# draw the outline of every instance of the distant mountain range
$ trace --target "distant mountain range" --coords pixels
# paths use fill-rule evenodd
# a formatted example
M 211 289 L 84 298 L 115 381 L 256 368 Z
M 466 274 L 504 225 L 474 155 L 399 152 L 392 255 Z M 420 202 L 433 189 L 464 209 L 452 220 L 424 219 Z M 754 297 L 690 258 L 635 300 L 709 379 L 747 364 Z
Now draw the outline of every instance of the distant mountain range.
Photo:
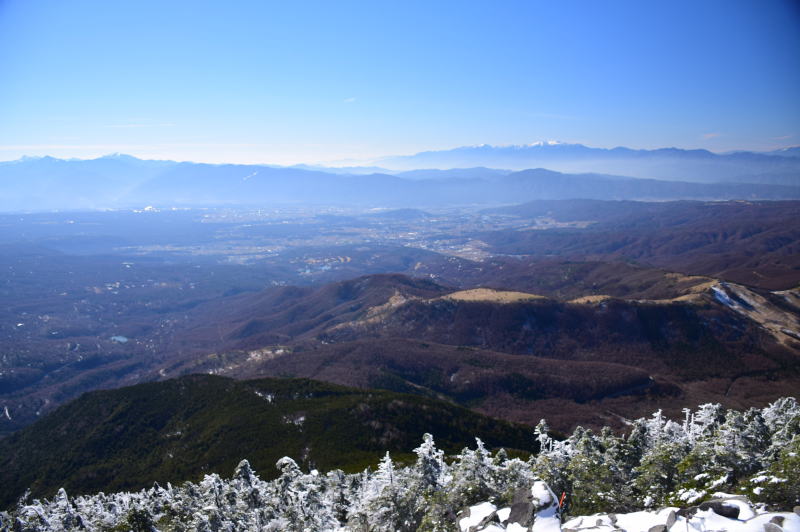
M 800 148 L 792 147 L 765 153 L 741 152 L 718 154 L 705 150 L 687 150 L 675 148 L 666 148 L 651 150 L 639 150 L 622 147 L 608 149 L 587 147 L 583 145 L 554 142 L 540 142 L 529 145 L 496 146 L 488 145 L 461 147 L 448 150 L 423 152 L 406 156 L 386 157 L 375 162 L 380 166 L 396 170 L 408 170 L 422 168 L 453 168 L 481 166 L 519 170 L 539 167 L 569 173 L 601 173 L 643 178 L 710 183 L 723 182 L 776 184 L 800 186 Z
M 697 150 L 603 150 L 577 145 L 558 144 L 499 148 L 487 146 L 426 153 L 383 161 L 417 168 L 461 166 L 449 169 L 418 169 L 395 173 L 364 173 L 355 168 L 342 175 L 342 169 L 314 169 L 260 165 L 219 165 L 185 162 L 141 160 L 131 156 L 117 154 L 90 160 L 63 160 L 50 157 L 26 158 L 0 164 L 0 211 L 24 211 L 132 208 L 148 206 L 182 207 L 285 204 L 408 207 L 426 207 L 464 205 L 497 205 L 544 199 L 664 200 L 683 199 L 721 200 L 730 199 L 800 199 L 800 157 L 784 155 L 796 153 L 787 149 L 775 155 L 744 153 L 719 155 Z M 637 175 L 640 179 L 597 173 L 568 174 L 542 168 L 517 171 L 493 169 L 488 166 L 503 168 L 569 167 L 576 171 L 609 171 L 612 167 L 618 174 Z

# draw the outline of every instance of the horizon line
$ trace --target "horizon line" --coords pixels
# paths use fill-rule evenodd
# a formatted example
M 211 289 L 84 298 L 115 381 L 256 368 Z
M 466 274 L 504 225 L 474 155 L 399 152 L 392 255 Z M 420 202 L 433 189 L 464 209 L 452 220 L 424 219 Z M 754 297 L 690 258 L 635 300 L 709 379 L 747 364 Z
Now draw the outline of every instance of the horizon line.
M 467 145 L 461 145 L 449 148 L 424 150 L 408 154 L 385 155 L 359 160 L 354 159 L 334 160 L 315 162 L 301 162 L 290 164 L 282 164 L 266 162 L 236 162 L 232 161 L 216 162 L 175 158 L 164 158 L 134 155 L 130 153 L 116 151 L 97 156 L 79 157 L 61 157 L 50 155 L 22 155 L 14 159 L 0 159 L 0 163 L 9 163 L 48 158 L 63 161 L 92 161 L 106 158 L 121 157 L 130 157 L 141 161 L 185 163 L 220 165 L 232 164 L 236 165 L 281 167 L 312 166 L 330 168 L 356 167 L 360 168 L 379 166 L 379 162 L 384 159 L 397 158 L 408 158 L 423 154 L 442 153 L 464 149 L 487 148 L 525 148 L 571 146 L 578 146 L 594 150 L 612 151 L 621 149 L 626 150 L 648 152 L 667 150 L 676 150 L 688 152 L 706 152 L 715 155 L 730 155 L 740 153 L 748 153 L 764 155 L 785 150 L 800 148 L 800 145 L 787 145 L 763 151 L 744 149 L 738 149 L 722 151 L 713 151 L 706 148 L 685 148 L 674 146 L 667 146 L 656 148 L 637 148 L 620 145 L 609 148 L 597 147 L 579 143 L 575 143 L 549 140 L 523 144 L 491 144 L 487 143 Z M 0 151 L 7 151 L 16 147 L 0 145 Z

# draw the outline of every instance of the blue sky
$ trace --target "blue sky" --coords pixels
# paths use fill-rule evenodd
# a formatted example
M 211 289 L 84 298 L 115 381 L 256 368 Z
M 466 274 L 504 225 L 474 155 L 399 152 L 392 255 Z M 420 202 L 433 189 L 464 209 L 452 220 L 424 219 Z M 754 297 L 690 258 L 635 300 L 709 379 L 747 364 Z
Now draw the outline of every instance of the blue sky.
M 86 158 L 119 151 L 142 157 L 219 162 L 306 163 L 359 159 L 476 144 L 524 144 L 542 140 L 557 140 L 603 147 L 623 145 L 638 148 L 673 146 L 721 151 L 740 149 L 764 150 L 800 144 L 800 2 L 775 0 L 669 1 L 447 1 L 325 2 L 0 0 L 0 161 L 33 154 Z

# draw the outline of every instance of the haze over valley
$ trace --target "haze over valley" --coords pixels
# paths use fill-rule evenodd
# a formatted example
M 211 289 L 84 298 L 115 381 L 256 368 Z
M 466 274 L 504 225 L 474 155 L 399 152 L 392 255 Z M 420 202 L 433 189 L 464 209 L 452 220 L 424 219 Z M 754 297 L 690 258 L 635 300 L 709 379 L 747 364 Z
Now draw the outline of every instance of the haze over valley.
M 515 206 L 488 209 L 445 206 L 432 210 L 341 207 L 218 208 L 14 214 L 1 215 L 4 280 L 3 289 L 2 428 L 8 434 L 84 391 L 200 372 L 248 378 L 267 375 L 319 378 L 343 384 L 383 388 L 443 398 L 506 419 L 535 424 L 557 400 L 580 403 L 564 420 L 549 416 L 561 431 L 577 424 L 612 424 L 650 409 L 714 399 L 739 406 L 741 400 L 767 401 L 790 392 L 797 383 L 797 285 L 800 280 L 798 202 L 660 202 L 580 200 L 539 200 Z M 494 368 L 459 381 L 460 368 L 483 368 Z M 756 393 L 764 378 L 775 383 Z M 589 363 L 590 373 L 571 368 Z

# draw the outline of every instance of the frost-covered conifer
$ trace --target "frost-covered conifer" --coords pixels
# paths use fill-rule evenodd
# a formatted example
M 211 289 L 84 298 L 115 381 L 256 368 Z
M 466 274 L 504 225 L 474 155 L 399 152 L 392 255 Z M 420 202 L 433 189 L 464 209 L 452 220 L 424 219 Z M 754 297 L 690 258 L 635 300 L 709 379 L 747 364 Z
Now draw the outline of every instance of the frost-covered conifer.
M 414 512 L 413 502 L 410 497 L 408 479 L 404 476 L 399 476 L 388 451 L 378 466 L 377 472 L 373 475 L 369 492 L 370 501 L 366 506 L 368 516 L 366 520 L 369 525 L 369 530 L 384 531 L 400 530 L 405 529 L 410 516 L 409 512 Z
M 557 494 L 566 491 L 572 504 L 571 512 L 623 510 L 672 504 L 682 506 L 697 504 L 721 489 L 742 493 L 769 505 L 789 509 L 800 503 L 800 409 L 794 399 L 782 399 L 763 409 L 736 413 L 710 403 L 685 413 L 682 423 L 669 422 L 661 413 L 633 421 L 627 438 L 605 429 L 598 434 L 580 428 L 562 442 L 548 436 L 546 423 L 540 423 L 530 444 L 542 450 L 527 462 L 509 458 L 501 451 L 493 455 L 481 442 L 446 461 L 430 435 L 425 435 L 412 465 L 400 468 L 387 453 L 376 470 L 347 475 L 338 470 L 322 475 L 314 471 L 305 474 L 290 457 L 278 460 L 279 478 L 263 482 L 246 460 L 241 462 L 228 480 L 212 473 L 197 483 L 153 487 L 136 492 L 105 493 L 70 498 L 63 489 L 51 500 L 21 500 L 14 511 L 0 514 L 0 531 L 126 530 L 193 531 L 365 531 L 375 530 L 443 532 L 455 531 L 456 515 L 467 506 L 481 502 L 507 507 L 516 489 L 531 486 L 543 478 Z
M 685 457 L 691 448 L 682 426 L 664 418 L 660 409 L 643 423 L 644 433 L 644 448 L 640 462 L 633 470 L 633 487 L 644 507 L 652 508 L 664 505 L 675 487 L 678 477 L 678 465 Z
M 340 470 L 334 470 L 327 473 L 325 483 L 327 487 L 324 504 L 329 507 L 333 518 L 336 522 L 343 525 L 347 522 L 350 504 L 349 502 L 354 495 L 356 490 L 353 490 L 353 484 L 348 481 L 348 477 Z
M 561 492 L 569 490 L 569 481 L 567 477 L 567 467 L 571 459 L 573 438 L 561 441 L 550 438 L 547 432 L 547 423 L 542 419 L 535 431 L 540 447 L 539 453 L 531 456 L 529 461 L 531 469 L 534 475 L 547 483 L 554 491 Z
M 800 406 L 795 398 L 789 397 L 779 399 L 762 410 L 762 416 L 771 436 L 771 446 L 767 453 L 770 456 L 774 456 L 781 452 L 782 449 L 791 442 L 796 435 L 800 434 Z
M 487 499 L 492 495 L 495 465 L 489 453 L 480 439 L 476 439 L 478 447 L 474 450 L 465 447 L 450 468 L 452 478 L 448 487 L 448 498 L 454 504 L 460 506 L 470 505 Z
M 538 442 L 540 451 L 547 451 L 551 450 L 552 439 L 549 435 L 549 427 L 545 419 L 541 419 L 533 431 L 536 436 L 536 441 Z
M 630 492 L 628 484 L 628 475 L 618 457 L 617 438 L 605 429 L 599 437 L 588 430 L 575 433 L 580 434 L 573 444 L 574 451 L 567 466 L 568 485 L 571 493 L 572 511 L 579 513 L 593 513 L 601 511 L 626 511 L 631 507 Z
M 762 467 L 762 457 L 771 444 L 769 430 L 760 412 L 754 408 L 742 413 L 732 410 L 727 413 L 725 422 L 720 426 L 717 446 L 717 454 L 722 462 L 730 472 L 733 478 L 737 479 L 749 474 Z
M 444 457 L 444 452 L 436 448 L 432 434 L 425 433 L 423 437 L 423 443 L 413 451 L 417 455 L 417 459 L 412 469 L 417 481 L 422 489 L 434 489 L 439 488 L 446 472 Z

